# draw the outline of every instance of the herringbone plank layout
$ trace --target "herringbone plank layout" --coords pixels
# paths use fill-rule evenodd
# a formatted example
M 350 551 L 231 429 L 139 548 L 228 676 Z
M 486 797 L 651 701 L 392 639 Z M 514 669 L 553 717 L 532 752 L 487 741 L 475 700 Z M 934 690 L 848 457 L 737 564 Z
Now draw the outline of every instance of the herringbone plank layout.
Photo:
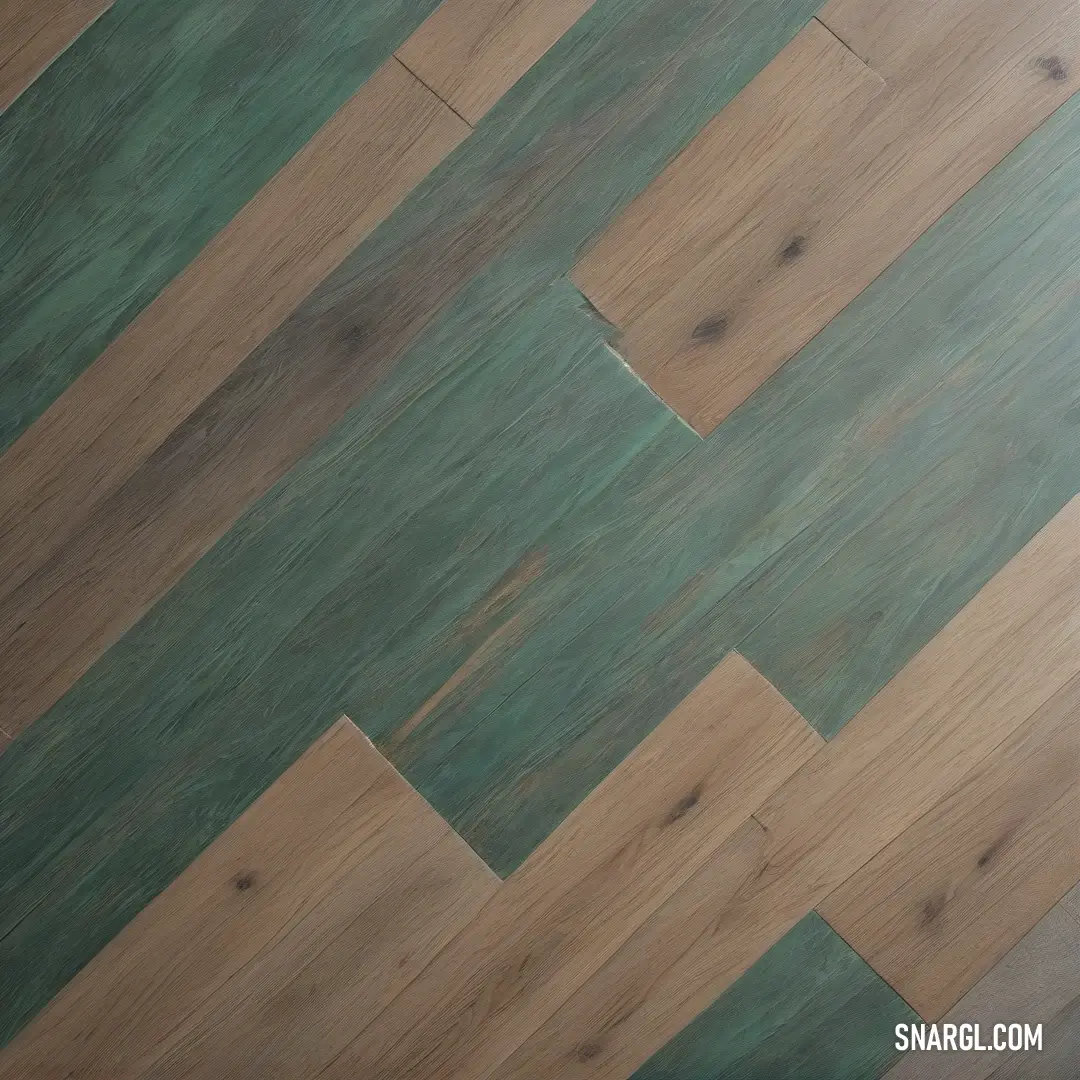
M 1068 0 L 424 0 L 125 0 L 0 3 L 0 1079 L 19 1080 L 893 1080 L 1070 1078 L 1080 1034 L 1080 796 L 1080 303 L 1080 5 Z M 1043 1051 L 907 1052 L 896 1032 L 933 1022 L 1043 1024 Z

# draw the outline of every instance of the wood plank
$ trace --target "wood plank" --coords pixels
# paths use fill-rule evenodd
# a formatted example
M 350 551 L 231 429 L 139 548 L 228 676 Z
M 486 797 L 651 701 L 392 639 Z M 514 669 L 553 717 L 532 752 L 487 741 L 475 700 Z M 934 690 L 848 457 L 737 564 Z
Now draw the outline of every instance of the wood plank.
M 817 20 L 813 20 L 690 144 L 653 184 L 619 217 L 571 272 L 572 280 L 619 330 L 619 349 L 653 389 L 703 435 L 716 425 L 700 404 L 719 394 L 724 375 L 710 359 L 712 346 L 753 308 L 764 281 L 784 276 L 789 265 L 803 256 L 810 232 L 824 216 L 819 204 L 832 197 L 829 181 L 885 86 L 884 82 Z M 757 373 L 735 369 L 726 392 L 732 399 L 748 397 L 761 380 Z M 691 315 L 696 320 L 688 335 L 699 348 L 693 362 L 675 353 Z M 685 297 L 709 290 L 712 307 L 702 311 L 703 297 L 688 307 Z
M 634 1073 L 634 1080 L 711 1080 L 724 1075 L 745 1080 L 794 1080 L 811 1077 L 832 1080 L 865 1080 L 878 1074 L 896 1054 L 891 1045 L 894 1025 L 917 1020 L 914 1013 L 816 913 L 811 913 L 684 1029 Z
M 110 6 L 112 0 L 53 0 L 49 3 L 40 3 L 33 0 L 7 0 L 0 14 L 0 111 L 6 109 L 11 103 L 57 55 Z
M 721 103 L 734 96 L 763 63 L 762 53 L 786 43 L 814 0 L 787 0 L 778 19 L 745 0 L 692 0 L 685 18 L 657 33 L 661 0 L 641 0 L 626 19 L 604 10 L 597 17 L 615 20 L 610 35 L 588 28 L 565 36 L 523 90 L 503 101 L 501 122 L 469 139 L 469 151 L 433 173 L 389 222 L 358 249 L 268 338 L 242 361 L 87 519 L 77 542 L 68 543 L 5 603 L 0 624 L 6 709 L 19 730 L 60 697 L 95 658 L 216 541 L 247 505 L 281 478 L 354 404 L 374 398 L 367 420 L 381 426 L 461 354 L 445 351 L 432 369 L 400 375 L 390 396 L 378 390 L 408 359 L 408 348 L 462 292 L 455 346 L 463 352 L 489 328 L 480 320 L 523 303 L 569 266 L 578 247 L 643 186 Z M 80 624 L 43 652 L 33 643 L 55 633 L 56 610 L 81 613 Z M 606 164 L 630 145 L 638 165 L 613 177 Z M 580 130 L 566 118 L 587 113 L 600 127 L 582 146 Z M 578 73 L 587 69 L 590 93 L 583 95 Z M 677 57 L 678 78 L 664 74 Z M 723 79 L 715 79 L 717 56 L 722 60 Z M 547 197 L 558 188 L 558 210 Z
M 1018 1075 L 1036 1077 L 1056 1075 L 1037 1071 L 1043 1058 L 1070 1048 L 1056 1020 L 1073 1013 L 1080 998 L 1080 924 L 1061 903 L 1052 908 L 943 1018 L 946 1023 L 979 1023 L 983 1040 L 990 1040 L 994 1023 L 1044 1023 L 1043 1053 L 1005 1054 L 993 1051 L 971 1051 L 911 1052 L 904 1055 L 886 1076 L 886 1080 L 984 1080 L 997 1074 L 998 1067 L 1006 1068 L 1010 1057 L 1022 1060 L 1027 1071 Z
M 1078 106 L 1063 109 L 694 455 L 602 365 L 603 355 L 583 347 L 574 308 L 529 302 L 511 318 L 501 304 L 536 267 L 510 259 L 423 338 L 407 364 L 238 525 L 48 716 L 0 757 L 0 861 L 12 871 L 0 885 L 0 914 L 8 955 L 44 957 L 36 966 L 0 965 L 2 1029 L 7 1034 L 184 866 L 194 853 L 187 822 L 208 841 L 346 704 L 393 753 L 412 782 L 506 873 L 770 609 L 781 612 L 759 654 L 809 706 L 818 726 L 846 720 L 1076 488 L 1076 307 L 1070 291 L 1078 238 L 1060 223 L 1076 218 Z M 854 631 L 824 647 L 805 631 L 839 591 Z M 687 116 L 715 86 L 715 41 L 705 40 L 701 82 L 672 111 Z M 574 208 L 624 183 L 625 171 L 608 169 L 572 195 Z M 499 108 L 518 114 L 553 61 L 548 57 Z M 629 154 L 670 137 L 659 117 L 655 129 L 614 139 Z M 809 693 L 817 678 L 850 688 L 827 699 Z M 464 667 L 400 743 L 391 740 Z M 49 783 L 50 769 L 71 779 L 62 790 Z M 961 509 L 965 529 L 946 527 Z
M 0 264 L 6 268 L 0 293 L 6 331 L 0 359 L 0 451 L 7 448 L 321 127 L 436 5 L 436 0 L 385 0 L 359 5 L 341 0 L 312 0 L 301 8 L 252 2 L 236 9 L 213 0 L 149 0 L 113 5 L 18 98 L 0 119 L 4 151 L 0 173 L 0 202 L 19 225 L 0 234 Z
M 1080 597 L 1076 539 L 1080 524 L 1080 498 L 1063 510 L 832 742 L 798 769 L 752 816 L 765 829 L 760 871 L 746 875 L 735 842 L 727 841 L 712 858 L 721 868 L 712 885 L 723 901 L 711 914 L 719 942 L 709 961 L 709 993 L 720 994 L 833 890 L 944 796 L 954 782 L 984 758 L 1052 692 L 1077 674 Z M 613 1067 L 611 1076 L 628 1074 Z
M 1073 499 L 829 744 L 829 751 L 805 766 L 755 814 L 777 842 L 776 862 L 787 872 L 804 862 L 815 905 L 926 812 L 1080 670 L 1075 643 L 1080 630 L 1080 578 L 1077 574 L 1080 498 Z
M 499 1066 L 498 1075 L 505 1080 L 535 1080 L 552 1077 L 618 1078 L 624 1080 L 716 998 L 710 983 L 715 951 L 724 949 L 715 916 L 736 893 L 765 870 L 766 837 L 763 828 L 751 817 L 733 833 L 724 847 L 724 859 L 710 858 L 604 963 Z
M 302 1077 L 348 1025 L 349 1008 L 354 1019 L 392 997 L 498 888 L 500 882 L 348 721 L 343 719 L 310 749 L 229 829 L 82 971 L 0 1056 L 0 1077 L 104 1075 L 114 1076 L 203 1075 L 263 1075 L 269 1059 L 279 1075 Z
M 753 847 L 761 830 L 744 824 L 754 806 L 821 747 L 821 739 L 742 658 L 732 654 L 570 816 L 506 882 L 482 914 L 325 1072 L 327 1079 L 361 1075 L 376 1080 L 405 1076 L 413 1078 L 503 1075 L 505 1061 L 620 949 L 719 849 L 739 848 L 742 857 L 725 860 L 725 867 L 751 873 Z
M 938 1020 L 1056 903 L 1080 874 L 1080 679 L 1074 676 L 943 798 L 828 897 L 818 911 L 926 1020 Z
M 896 1022 L 914 1019 L 914 1014 L 843 942 L 812 914 L 802 921 L 718 1000 L 716 974 L 725 971 L 729 942 L 722 913 L 737 892 L 746 890 L 766 870 L 767 837 L 753 818 L 733 835 L 722 860 L 713 858 L 679 891 L 499 1069 L 504 1080 L 545 1080 L 550 1077 L 623 1080 L 627 1077 L 738 1077 L 827 1076 L 832 1080 L 862 1080 L 890 1060 L 891 1031 Z M 835 1025 L 838 1013 L 847 1021 L 814 1046 L 812 1021 L 818 1012 Z
M 214 563 L 202 562 L 117 648 L 135 650 L 120 687 L 110 661 L 80 682 L 79 724 L 70 728 L 63 717 L 74 698 L 0 757 L 4 876 L 0 906 L 6 962 L 0 966 L 7 1023 L 44 1003 L 69 976 L 72 948 L 87 961 L 234 819 L 244 799 L 251 800 L 304 750 L 344 698 L 356 699 L 355 664 L 362 656 L 363 681 L 376 676 L 381 701 L 392 710 L 413 702 L 403 721 L 478 651 L 490 664 L 515 647 L 517 622 L 498 632 L 545 562 L 543 534 L 558 533 L 575 509 L 609 487 L 640 459 L 662 468 L 698 441 L 620 365 L 615 380 L 596 377 L 605 356 L 596 322 L 581 309 L 580 293 L 560 287 L 520 318 L 488 323 L 483 348 L 461 356 L 461 373 L 434 386 L 374 447 L 331 441 L 308 465 L 310 476 L 276 505 L 292 519 L 287 531 L 267 530 L 261 512 L 246 521 L 261 539 L 252 546 L 228 536 L 214 551 L 232 566 L 224 588 L 205 575 Z M 371 599 L 394 600 L 402 584 L 422 582 L 443 592 L 452 603 L 427 605 L 421 620 L 411 602 L 393 603 L 375 619 L 357 615 Z M 340 629 L 298 648 L 292 636 L 310 617 L 318 627 L 328 615 Z M 146 677 L 166 679 L 153 710 L 146 709 Z M 181 676 L 189 650 L 213 670 Z M 618 438 L 595 438 L 611 414 L 621 417 Z M 271 572 L 272 586 L 247 593 L 255 569 Z M 425 538 L 423 553 L 392 538 L 415 535 L 418 524 Z M 115 873 L 125 885 L 106 894 L 97 886 Z M 323 651 L 331 640 L 351 658 L 346 664 Z M 510 455 L 498 435 L 509 430 L 519 436 Z M 507 497 L 518 500 L 519 511 L 504 518 Z M 386 662 L 395 674 L 385 680 L 375 672 Z M 47 781 L 60 773 L 69 780 L 62 789 Z M 334 522 L 332 536 L 312 526 Z M 247 634 L 257 624 L 258 643 Z
M 888 91 L 875 97 L 860 89 L 852 56 L 843 76 L 836 60 L 819 100 L 811 62 L 789 85 L 791 57 L 773 74 L 767 68 L 730 122 L 719 116 L 657 186 L 650 188 L 574 272 L 574 279 L 593 303 L 623 331 L 621 350 L 636 371 L 699 432 L 708 433 L 809 340 L 950 206 L 1080 87 L 1080 29 L 1071 0 L 955 0 L 931 5 L 844 2 L 844 12 L 871 8 L 888 22 Z M 760 152 L 777 142 L 780 125 L 797 127 L 791 155 Z M 715 217 L 672 212 L 671 206 L 707 205 L 722 191 Z M 801 150 L 819 128 L 829 132 L 821 156 Z M 828 8 L 822 18 L 848 43 L 848 18 L 831 22 Z M 738 133 L 739 154 L 731 154 L 732 129 Z
M 83 571 L 109 547 L 93 527 L 94 516 L 178 426 L 355 246 L 470 132 L 467 126 L 393 58 L 360 89 L 107 350 L 0 459 L 1 612 L 12 618 L 0 635 L 22 624 L 18 654 L 36 653 L 53 670 L 36 672 L 43 682 L 21 688 L 26 696 L 5 699 L 2 710 L 13 730 L 21 730 L 55 695 L 49 684 L 70 685 L 116 634 L 191 563 L 200 550 L 175 549 L 147 584 L 148 593 L 116 594 L 109 608 L 74 598 L 90 586 Z M 55 614 L 69 603 L 76 604 L 63 619 Z
M 417 29 L 396 52 L 397 57 L 428 86 L 471 124 L 475 125 L 519 78 L 593 5 L 591 0 L 446 0 Z
M 1062 906 L 1080 922 L 1080 881 L 1059 901 Z

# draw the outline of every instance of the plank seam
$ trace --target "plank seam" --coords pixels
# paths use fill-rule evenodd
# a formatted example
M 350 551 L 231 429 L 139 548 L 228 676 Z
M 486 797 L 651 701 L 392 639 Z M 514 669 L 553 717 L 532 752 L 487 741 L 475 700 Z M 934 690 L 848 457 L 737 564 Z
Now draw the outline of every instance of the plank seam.
M 814 17 L 811 21 L 816 22 L 821 26 L 849 53 L 870 73 L 876 77 L 882 84 L 886 84 L 885 78 L 875 69 L 869 65 L 865 59 L 861 56 L 834 30 L 824 22 L 820 15 Z
M 445 98 L 438 93 L 423 79 L 414 71 L 394 52 L 392 59 L 402 66 L 412 77 L 441 102 L 471 130 L 475 130 L 475 125 L 471 123 Z

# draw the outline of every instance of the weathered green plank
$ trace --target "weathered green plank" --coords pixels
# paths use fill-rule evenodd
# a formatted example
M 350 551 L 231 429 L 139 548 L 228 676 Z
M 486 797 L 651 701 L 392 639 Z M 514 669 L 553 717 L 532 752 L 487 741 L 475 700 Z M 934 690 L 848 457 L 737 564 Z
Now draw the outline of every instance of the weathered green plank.
M 438 0 L 298 0 L 292 3 L 261 0 L 117 0 L 0 118 L 0 452 L 9 445 L 313 134 L 435 6 Z
M 0 969 L 3 1031 L 11 1031 L 155 893 L 343 709 L 376 737 L 437 806 L 502 870 L 514 865 L 734 642 L 753 643 L 755 629 L 775 612 L 785 626 L 811 616 L 842 549 L 854 583 L 898 536 L 938 537 L 903 576 L 894 574 L 877 632 L 900 625 L 890 664 L 1068 495 L 1074 469 L 1073 429 L 1049 420 L 1043 427 L 1033 411 L 1064 418 L 1080 397 L 1068 361 L 1073 326 L 1066 303 L 1077 237 L 1061 224 L 1076 213 L 1080 142 L 1077 108 L 1070 106 L 1007 164 L 1008 179 L 983 184 L 805 351 L 689 455 L 686 433 L 599 346 L 562 287 L 532 295 L 565 262 L 580 223 L 563 206 L 662 134 L 663 101 L 687 102 L 710 73 L 707 61 L 662 83 L 664 100 L 551 189 L 515 238 L 530 243 L 495 258 L 418 338 L 390 376 L 41 722 L 0 758 Z M 359 253 L 353 267 L 437 222 L 446 167 Z M 951 547 L 944 510 L 968 498 L 972 521 L 1010 520 L 971 556 Z M 983 470 L 974 481 L 962 464 L 1036 441 L 1043 457 L 1038 499 L 1021 467 Z M 507 117 L 538 108 L 548 74 L 543 67 L 516 89 L 506 104 Z M 874 644 L 855 635 L 829 654 L 834 664 L 856 663 Z M 526 126 L 512 138 L 546 161 L 545 145 Z M 777 680 L 797 700 L 805 666 Z M 770 673 L 769 637 L 762 637 L 757 662 Z M 461 175 L 473 179 L 470 151 L 456 155 Z M 457 673 L 415 728 L 409 721 Z M 626 176 L 605 191 L 624 197 Z M 593 10 L 627 14 L 623 2 Z
M 632 1080 L 872 1080 L 881 1075 L 898 1055 L 894 1049 L 894 1025 L 919 1022 L 916 1013 L 814 912 L 802 920 L 716 1001 L 635 1073 Z
M 699 440 L 606 352 L 598 325 L 568 282 L 559 281 L 532 305 L 489 324 L 483 347 L 458 359 L 368 446 L 363 431 L 344 428 L 270 501 L 259 507 L 76 687 L 75 691 L 0 757 L 0 985 L 4 1031 L 9 1035 L 211 840 L 343 710 L 356 684 L 411 709 L 498 627 L 502 609 L 544 562 L 531 542 L 642 459 L 674 460 Z M 513 648 L 512 633 L 499 646 Z
M 738 646 L 825 734 L 835 732 L 1080 486 L 1080 370 L 1074 360 L 1080 313 L 1073 299 L 1080 231 L 1061 227 L 1080 210 L 1080 106 L 1075 101 L 949 214 L 895 266 L 670 474 L 621 500 L 643 512 L 636 521 L 600 503 L 575 520 L 587 547 L 596 528 L 605 528 L 604 545 L 565 570 L 551 559 L 550 576 L 533 584 L 546 613 L 538 629 L 474 691 L 463 716 L 435 709 L 428 724 L 459 735 L 450 752 L 427 753 L 421 743 L 398 754 L 411 779 L 501 872 L 507 872 L 727 651 Z M 854 628 L 842 637 L 832 632 L 838 617 Z
M 499 632 L 503 613 L 530 589 L 572 509 L 602 496 L 623 473 L 660 472 L 699 441 L 597 342 L 598 328 L 565 283 L 546 287 L 572 264 L 580 247 L 807 21 L 817 0 L 728 0 L 602 0 L 494 110 L 481 127 L 311 298 L 255 358 L 275 376 L 290 366 L 314 393 L 327 389 L 293 350 L 302 336 L 320 357 L 342 348 L 333 330 L 377 322 L 372 335 L 347 334 L 358 385 L 364 385 L 367 352 L 384 364 L 392 336 L 424 336 L 318 451 L 261 504 L 47 716 L 0 758 L 4 816 L 0 830 L 0 986 L 0 1031 L 8 1036 L 279 773 L 343 709 L 371 731 L 397 728 L 479 648 L 495 659 L 516 647 L 515 625 Z M 240 439 L 249 429 L 228 422 L 228 389 L 208 407 L 215 423 L 184 425 L 212 444 L 223 430 Z M 396 294 L 402 264 L 422 268 L 421 281 Z M 437 259 L 443 247 L 475 277 Z M 184 467 L 197 472 L 201 447 Z M 283 440 L 291 415 L 271 435 Z M 329 372 L 337 391 L 345 368 Z M 434 747 L 425 729 L 413 737 Z

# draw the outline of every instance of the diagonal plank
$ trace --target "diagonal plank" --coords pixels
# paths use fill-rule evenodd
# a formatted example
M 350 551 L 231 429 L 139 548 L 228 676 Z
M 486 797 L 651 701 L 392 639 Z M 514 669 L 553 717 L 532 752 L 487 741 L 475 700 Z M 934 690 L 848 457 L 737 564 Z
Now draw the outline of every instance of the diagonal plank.
M 468 122 L 475 125 L 507 91 L 591 6 L 594 0 L 445 0 L 395 53 L 399 59 Z
M 1075 1041 L 1080 1034 L 1080 924 L 1063 901 L 1052 908 L 943 1018 L 944 1023 L 979 1024 L 981 1041 L 988 1042 L 993 1038 L 993 1026 L 1000 1023 L 1043 1023 L 1043 1051 L 1008 1054 L 992 1051 L 943 1051 L 907 1053 L 886 1075 L 886 1080 L 1006 1080 L 1006 1076 L 1018 1080 L 1064 1080 L 1075 1073 Z M 1069 1068 L 1062 1068 L 1064 1055 L 1070 1055 Z
M 7 107 L 53 59 L 110 6 L 112 0 L 7 0 L 0 12 L 0 112 Z
M 393 58 L 364 85 L 120 337 L 0 459 L 0 580 L 4 581 L 0 622 L 12 636 L 12 651 L 0 665 L 12 678 L 20 657 L 50 658 L 33 693 L 51 695 L 48 686 L 72 682 L 133 614 L 120 591 L 104 610 L 90 598 L 100 594 L 85 569 L 108 562 L 117 506 L 107 500 L 254 348 L 469 132 L 469 128 Z M 153 593 L 164 589 L 193 561 L 192 550 L 174 542 L 148 584 Z M 38 707 L 31 699 L 6 700 L 3 712 L 15 734 Z M 138 577 L 138 544 L 122 549 L 128 574 Z M 145 501 L 131 511 L 139 519 L 148 508 Z M 139 608 L 146 600 L 127 594 Z
M 731 154 L 733 123 L 720 115 L 615 224 L 573 272 L 574 280 L 600 311 L 623 331 L 621 352 L 654 390 L 701 433 L 708 433 L 842 309 L 935 220 L 1080 86 L 1080 27 L 1072 0 L 946 0 L 932 5 L 846 2 L 827 6 L 819 18 L 849 45 L 849 22 L 864 14 L 871 29 L 883 19 L 889 26 L 868 49 L 871 67 L 881 55 L 887 86 L 882 94 L 860 93 L 857 79 L 847 91 L 834 83 L 839 67 L 809 64 L 789 83 L 793 52 L 744 91 L 736 136 L 742 154 Z M 787 126 L 795 132 L 791 154 L 764 154 Z M 713 203 L 721 212 L 702 216 L 680 212 L 679 207 Z M 799 150 L 819 132 L 824 152 Z
M 366 404 L 380 427 L 475 343 L 499 314 L 523 304 L 568 268 L 578 248 L 650 179 L 708 116 L 740 90 L 772 50 L 791 38 L 814 0 L 785 0 L 778 18 L 746 0 L 689 1 L 684 18 L 668 26 L 661 0 L 636 0 L 630 14 L 595 6 L 501 104 L 500 123 L 487 125 L 436 171 L 387 222 L 353 252 L 280 327 L 242 361 L 85 520 L 77 540 L 67 544 L 0 611 L 2 710 L 19 731 L 62 695 L 109 643 L 132 624 L 235 521 L 241 511 L 315 446 L 352 405 Z M 459 318 L 449 351 L 424 372 L 406 371 L 410 347 L 425 330 Z M 53 638 L 58 610 L 79 615 L 60 641 Z M 636 167 L 612 171 L 608 164 L 631 151 Z M 604 19 L 615 21 L 609 32 L 595 32 Z M 395 374 L 391 393 L 380 392 Z
M 412 781 L 507 873 L 738 639 L 738 618 L 757 618 L 786 594 L 793 602 L 764 656 L 789 690 L 806 691 L 810 667 L 783 668 L 800 626 L 820 625 L 820 611 L 849 608 L 849 637 L 810 654 L 847 687 L 838 707 L 811 700 L 816 724 L 840 726 L 1076 488 L 1075 233 L 1061 227 L 1076 206 L 1076 107 L 1070 104 L 1019 151 L 758 398 L 688 458 L 668 441 L 662 454 L 636 421 L 625 442 L 594 437 L 612 416 L 639 415 L 633 398 L 611 396 L 596 355 L 582 353 L 574 380 L 547 381 L 574 343 L 574 309 L 531 311 L 528 339 L 485 321 L 484 350 L 452 353 L 459 323 L 430 341 L 432 371 L 449 351 L 469 372 L 437 382 L 385 437 L 368 443 L 370 413 L 348 423 L 250 515 L 34 732 L 24 735 L 0 760 L 2 862 L 14 870 L 0 885 L 4 1032 L 39 1007 L 307 745 L 342 700 L 382 739 L 407 720 L 504 624 L 508 631 L 396 752 Z M 484 718 L 526 676 L 533 689 Z M 924 484 L 918 499 L 894 498 L 915 476 Z M 513 459 L 497 436 L 506 429 L 516 434 Z M 788 556 L 799 530 L 813 542 Z M 828 501 L 848 490 L 842 515 Z M 865 534 L 853 548 L 842 540 L 858 528 Z M 486 486 L 461 466 L 476 462 Z
M 383 0 L 359 5 L 342 0 L 310 0 L 299 6 L 252 1 L 225 5 L 216 0 L 121 0 L 96 21 L 0 117 L 0 199 L 11 225 L 0 232 L 0 300 L 5 330 L 0 357 L 0 450 L 6 449 L 194 257 L 390 55 L 394 49 L 436 4 L 436 0 Z
M 713 884 L 724 899 L 711 914 L 723 942 L 711 956 L 707 977 L 696 987 L 700 1002 L 716 998 L 816 905 L 949 792 L 950 788 L 1023 723 L 1032 711 L 1080 671 L 1080 497 L 1069 504 L 822 751 L 811 758 L 753 813 L 766 832 L 761 870 L 747 878 L 741 838 L 728 838 L 709 858 L 731 867 L 729 878 L 718 877 Z
M 850 878 L 819 907 L 821 914 L 926 1020 L 937 1020 L 1009 950 L 1080 877 L 1080 677 L 1072 678 L 946 796 Z
M 498 880 L 347 719 L 338 722 L 77 976 L 0 1056 L 0 1078 L 133 1077 L 172 1075 L 236 1076 L 275 1065 L 275 1075 L 308 1076 L 307 1065 L 330 1047 L 352 1009 L 361 1016 L 393 997 L 500 886 Z
M 807 915 L 730 988 L 633 1074 L 633 1080 L 781 1080 L 869 1080 L 897 1056 L 890 1039 L 881 1036 L 892 1032 L 896 1023 L 916 1020 L 915 1014 L 853 950 L 815 913 Z
M 383 1014 L 377 1017 L 324 1074 L 327 1079 L 359 1076 L 375 1080 L 502 1076 L 506 1061 L 620 950 L 726 843 L 740 852 L 725 865 L 752 874 L 759 828 L 745 821 L 753 809 L 824 743 L 771 686 L 735 653 L 722 662 L 508 879 L 484 911 Z M 656 959 L 656 943 L 649 932 L 644 953 Z M 690 889 L 697 902 L 708 882 L 700 880 Z M 672 958 L 690 943 L 669 942 Z
M 818 204 L 827 196 L 832 173 L 883 93 L 884 82 L 815 18 L 690 144 L 653 184 L 619 217 L 571 272 L 572 280 L 620 331 L 619 348 L 650 386 L 703 435 L 712 427 L 701 419 L 697 399 L 719 393 L 722 378 L 730 379 L 730 394 L 748 397 L 760 380 L 755 373 L 735 370 L 725 376 L 711 358 L 712 351 L 750 307 L 767 282 L 784 279 L 790 265 L 801 259 L 822 215 Z M 687 333 L 696 353 L 682 361 L 669 355 Z M 688 310 L 685 296 L 709 295 L 709 305 Z

